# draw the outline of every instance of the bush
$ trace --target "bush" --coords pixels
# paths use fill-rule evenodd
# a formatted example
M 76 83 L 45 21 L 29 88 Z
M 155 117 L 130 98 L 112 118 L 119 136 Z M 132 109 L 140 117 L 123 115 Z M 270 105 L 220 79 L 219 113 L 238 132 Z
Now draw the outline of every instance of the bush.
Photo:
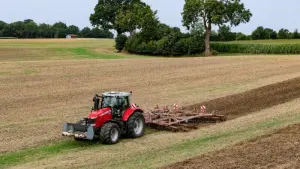
M 146 55 L 163 56 L 173 56 L 190 55 L 194 54 L 201 53 L 205 50 L 204 49 L 203 37 L 199 36 L 187 36 L 183 34 L 176 32 L 178 33 L 170 33 L 169 35 L 165 36 L 158 40 L 152 40 L 148 42 L 143 42 L 139 36 L 139 34 L 136 34 L 129 38 L 127 42 L 125 47 L 127 51 L 133 53 Z
M 120 34 L 122 35 L 118 35 L 115 40 L 115 47 L 118 51 L 122 51 L 124 48 L 126 44 L 127 39 L 128 39 L 126 35 Z
M 211 43 L 211 45 L 212 49 L 217 51 L 220 52 L 237 53 L 241 53 L 260 54 L 300 54 L 300 44 L 245 44 L 225 43 Z
M 237 40 L 247 40 L 248 36 L 247 38 L 247 35 L 241 34 L 237 36 L 236 39 Z
M 204 50 L 204 40 L 202 34 L 202 32 L 192 31 L 192 33 L 182 33 L 179 28 L 175 27 L 170 27 L 164 24 L 159 24 L 155 30 L 150 38 L 145 36 L 142 29 L 140 32 L 136 33 L 129 37 L 126 44 L 125 49 L 129 52 L 137 54 L 149 55 L 160 56 L 174 56 L 189 55 L 198 53 L 202 53 Z
M 219 55 L 219 52 L 215 50 L 212 50 L 212 55 L 215 56 Z

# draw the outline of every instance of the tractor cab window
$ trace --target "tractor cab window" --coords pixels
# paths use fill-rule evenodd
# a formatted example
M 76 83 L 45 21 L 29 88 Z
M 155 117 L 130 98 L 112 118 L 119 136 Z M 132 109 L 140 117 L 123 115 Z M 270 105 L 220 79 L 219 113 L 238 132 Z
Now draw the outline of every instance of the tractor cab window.
M 105 96 L 104 98 L 103 96 L 102 103 L 102 108 L 111 107 L 117 107 L 117 98 L 113 96 Z
M 101 107 L 104 108 L 108 107 L 117 108 L 128 108 L 129 106 L 129 102 L 128 97 L 122 97 L 122 96 L 117 98 L 116 96 L 105 96 L 104 98 L 103 96 Z
M 125 109 L 129 107 L 129 102 L 128 97 L 121 97 L 119 98 L 119 102 L 120 108 L 121 108 Z

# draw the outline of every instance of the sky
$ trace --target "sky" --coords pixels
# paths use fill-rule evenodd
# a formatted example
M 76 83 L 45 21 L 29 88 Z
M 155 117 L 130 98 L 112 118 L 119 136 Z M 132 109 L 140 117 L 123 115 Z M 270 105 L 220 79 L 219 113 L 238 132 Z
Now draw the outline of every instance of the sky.
M 0 0 L 1 7 L 0 14 L 0 19 L 8 23 L 26 19 L 32 19 L 39 23 L 45 23 L 52 24 L 58 21 L 65 22 L 68 26 L 73 24 L 82 28 L 86 26 L 91 27 L 89 20 L 89 17 L 98 1 L 99 0 Z M 277 31 L 282 28 L 286 28 L 293 32 L 297 27 L 300 31 L 300 0 L 241 0 L 245 5 L 246 8 L 250 9 L 253 15 L 249 23 L 240 25 L 231 29 L 234 31 L 249 34 L 256 28 L 260 26 L 271 28 Z M 175 26 L 185 29 L 182 25 L 182 18 L 181 14 L 184 6 L 184 0 L 142 0 L 151 6 L 153 10 L 158 10 L 158 16 L 161 22 L 165 23 L 171 26 Z

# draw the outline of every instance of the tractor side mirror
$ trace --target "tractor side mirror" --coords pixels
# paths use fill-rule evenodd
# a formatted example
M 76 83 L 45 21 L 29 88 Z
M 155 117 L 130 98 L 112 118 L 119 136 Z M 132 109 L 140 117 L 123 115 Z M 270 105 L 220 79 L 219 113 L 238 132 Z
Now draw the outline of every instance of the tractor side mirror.
M 119 109 L 120 105 L 120 100 L 121 100 L 120 96 L 116 96 L 117 106 Z

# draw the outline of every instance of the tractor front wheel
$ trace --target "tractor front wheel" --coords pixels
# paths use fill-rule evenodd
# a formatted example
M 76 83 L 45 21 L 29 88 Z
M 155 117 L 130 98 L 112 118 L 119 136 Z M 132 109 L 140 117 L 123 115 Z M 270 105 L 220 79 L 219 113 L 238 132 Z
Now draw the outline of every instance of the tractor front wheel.
M 135 112 L 135 113 L 131 115 L 132 116 L 128 119 L 127 128 L 127 136 L 131 137 L 132 138 L 137 138 L 143 136 L 145 128 L 145 119 L 142 113 L 140 112 Z
M 100 138 L 104 144 L 116 144 L 119 140 L 120 136 L 121 132 L 120 134 L 120 129 L 118 125 L 114 123 L 106 123 L 101 129 L 100 134 Z

